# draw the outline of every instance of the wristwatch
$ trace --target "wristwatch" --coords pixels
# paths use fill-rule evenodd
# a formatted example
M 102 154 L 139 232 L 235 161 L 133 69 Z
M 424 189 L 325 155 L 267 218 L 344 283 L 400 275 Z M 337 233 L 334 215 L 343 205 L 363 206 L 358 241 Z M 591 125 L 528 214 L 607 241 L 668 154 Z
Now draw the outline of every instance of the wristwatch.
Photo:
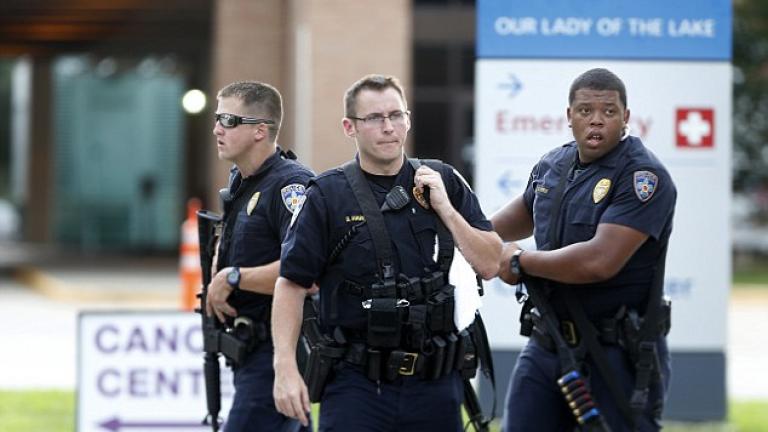
M 517 249 L 513 254 L 510 259 L 509 265 L 511 273 L 512 273 L 518 276 L 522 275 L 523 271 L 520 264 L 520 258 L 525 251 L 522 249 Z
M 239 267 L 232 267 L 232 268 L 227 275 L 227 281 L 230 286 L 236 291 L 240 290 L 240 286 L 241 275 Z

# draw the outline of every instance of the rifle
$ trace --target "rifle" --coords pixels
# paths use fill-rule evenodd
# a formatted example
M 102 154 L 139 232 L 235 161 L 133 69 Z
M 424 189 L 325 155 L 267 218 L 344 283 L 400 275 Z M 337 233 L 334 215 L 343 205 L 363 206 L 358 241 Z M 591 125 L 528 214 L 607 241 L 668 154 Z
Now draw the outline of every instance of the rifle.
M 208 287 L 212 278 L 211 269 L 217 237 L 216 231 L 222 219 L 220 215 L 208 211 L 202 210 L 197 212 L 198 228 L 200 251 L 200 260 L 202 269 L 202 288 L 198 296 L 200 300 L 200 308 L 195 310 L 202 316 L 204 359 L 204 373 L 207 407 L 208 413 L 201 424 L 211 426 L 213 432 L 217 432 L 222 422 L 219 414 L 221 407 L 220 373 L 219 354 L 219 335 L 222 326 L 215 316 L 207 316 L 206 307 Z
M 560 332 L 559 322 L 548 300 L 548 295 L 551 290 L 544 280 L 526 275 L 524 274 L 522 282 L 527 286 L 528 297 L 535 307 L 538 317 L 538 322 L 542 324 L 546 332 L 552 339 L 554 343 L 563 375 L 556 381 L 582 431 L 611 432 L 610 428 L 605 421 L 590 392 L 588 384 L 580 372 L 579 364 L 576 360 L 573 352 Z

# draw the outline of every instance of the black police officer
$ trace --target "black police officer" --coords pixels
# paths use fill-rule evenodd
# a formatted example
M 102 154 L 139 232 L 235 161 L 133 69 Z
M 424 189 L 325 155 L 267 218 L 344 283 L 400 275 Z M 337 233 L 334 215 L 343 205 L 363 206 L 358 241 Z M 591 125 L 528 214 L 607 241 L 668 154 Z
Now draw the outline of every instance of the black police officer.
M 664 329 L 655 326 L 648 347 L 655 364 L 646 381 L 650 394 L 643 405 L 626 407 L 636 387 L 638 372 L 634 366 L 637 343 L 631 339 L 631 327 L 652 308 L 660 309 L 665 253 L 672 227 L 676 189 L 665 167 L 638 138 L 629 135 L 627 124 L 630 115 L 624 83 L 615 75 L 606 69 L 591 69 L 575 79 L 570 89 L 567 117 L 575 140 L 547 153 L 533 169 L 524 193 L 492 216 L 493 227 L 505 241 L 515 241 L 534 235 L 538 250 L 522 250 L 514 243 L 505 245 L 499 277 L 511 284 L 517 284 L 521 274 L 545 279 L 553 289 L 549 301 L 560 321 L 561 334 L 574 349 L 584 347 L 585 328 L 593 326 L 602 355 L 587 346 L 586 358 L 582 358 L 582 372 L 586 372 L 593 396 L 604 418 L 613 430 L 629 430 L 632 426 L 638 430 L 659 430 L 662 403 L 666 393 L 670 369 Z M 509 388 L 504 419 L 504 431 L 540 431 L 573 430 L 576 423 L 555 381 L 562 373 L 552 341 L 544 325 L 534 319 L 535 327 L 515 366 Z M 579 326 L 577 309 L 581 307 L 590 326 Z M 606 372 L 595 361 L 596 356 L 602 357 L 611 370 Z
M 320 322 L 340 342 L 339 334 L 354 347 L 336 364 L 322 396 L 319 430 L 368 431 L 390 430 L 407 431 L 461 431 L 462 380 L 455 368 L 428 380 L 422 367 L 425 352 L 400 345 L 414 334 L 398 327 L 389 347 L 381 350 L 371 338 L 380 327 L 368 326 L 377 303 L 369 297 L 382 269 L 377 261 L 378 252 L 371 226 L 343 169 L 337 167 L 314 178 L 308 187 L 306 199 L 283 244 L 280 276 L 275 291 L 272 324 L 275 343 L 275 402 L 279 411 L 306 424 L 309 405 L 308 390 L 296 366 L 295 349 L 302 321 L 302 304 L 306 289 L 317 283 L 320 290 Z M 423 293 L 419 280 L 438 269 L 433 257 L 438 222 L 447 227 L 455 243 L 478 274 L 485 278 L 496 276 L 502 244 L 482 212 L 472 191 L 449 165 L 439 165 L 440 173 L 424 165 L 416 168 L 406 159 L 403 147 L 411 124 L 402 87 L 395 78 L 371 74 L 353 84 L 345 94 L 344 133 L 356 142 L 357 159 L 344 166 L 360 171 L 360 189 L 369 189 L 377 209 L 384 204 L 387 193 L 401 186 L 411 199 L 402 209 L 387 204 L 382 214 L 394 260 L 383 272 L 398 275 L 398 287 L 403 280 L 415 292 Z M 418 308 L 425 306 L 399 289 L 399 293 L 380 316 L 407 315 L 415 321 Z M 383 317 L 378 325 L 388 328 L 393 324 Z
M 234 82 L 219 91 L 214 130 L 219 158 L 233 163 L 228 190 L 224 194 L 224 229 L 220 239 L 213 277 L 208 289 L 207 313 L 236 328 L 239 336 L 247 340 L 250 351 L 244 361 L 233 366 L 235 394 L 233 404 L 226 421 L 226 431 L 278 431 L 291 420 L 276 411 L 271 393 L 274 377 L 272 366 L 273 347 L 268 327 L 274 286 L 279 273 L 279 260 L 281 244 L 293 214 L 304 197 L 305 187 L 313 173 L 279 148 L 276 142 L 282 118 L 282 99 L 278 91 L 270 85 L 253 81 Z

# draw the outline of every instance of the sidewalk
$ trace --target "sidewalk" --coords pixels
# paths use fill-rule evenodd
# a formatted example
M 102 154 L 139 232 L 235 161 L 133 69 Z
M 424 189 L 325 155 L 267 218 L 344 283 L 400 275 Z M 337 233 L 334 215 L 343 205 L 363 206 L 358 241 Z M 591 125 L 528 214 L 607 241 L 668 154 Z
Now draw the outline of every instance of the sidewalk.
M 23 249 L 11 249 L 0 247 L 0 339 L 4 347 L 0 362 L 0 389 L 57 389 L 72 390 L 76 387 L 77 346 L 76 342 L 78 313 L 88 310 L 144 310 L 151 309 L 176 310 L 180 307 L 181 287 L 178 271 L 178 259 L 174 257 L 154 257 L 150 258 L 64 255 L 57 252 Z
M 741 399 L 759 399 L 768 400 L 768 374 L 766 374 L 766 365 L 768 361 L 768 347 L 765 343 L 768 332 L 768 288 L 740 286 L 738 290 L 732 290 L 729 304 L 728 317 L 728 335 L 726 355 L 727 373 L 727 387 L 729 396 Z
M 181 290 L 176 259 L 172 257 L 158 258 L 128 258 L 92 257 L 85 259 L 90 265 L 84 265 L 83 260 L 70 258 L 40 263 L 27 263 L 12 273 L 0 266 L 0 338 L 5 348 L 4 353 L 15 353 L 0 357 L 0 389 L 17 388 L 44 388 L 75 389 L 77 316 L 81 310 L 141 310 L 154 309 L 177 310 L 180 304 Z M 727 372 L 727 386 L 729 397 L 739 399 L 768 399 L 768 376 L 765 372 L 765 365 L 768 358 L 768 347 L 762 344 L 768 331 L 768 289 L 740 287 L 733 291 L 729 303 L 728 344 L 726 350 Z

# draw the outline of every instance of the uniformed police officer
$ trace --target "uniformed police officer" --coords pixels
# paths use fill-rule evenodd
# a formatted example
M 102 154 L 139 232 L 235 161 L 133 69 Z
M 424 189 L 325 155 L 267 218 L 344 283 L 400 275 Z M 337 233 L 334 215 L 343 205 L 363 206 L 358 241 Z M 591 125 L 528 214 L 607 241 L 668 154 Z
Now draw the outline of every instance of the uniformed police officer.
M 439 172 L 425 165 L 416 168 L 405 156 L 403 147 L 411 124 L 403 89 L 395 77 L 369 75 L 354 83 L 345 93 L 345 115 L 342 121 L 344 133 L 356 143 L 357 158 L 344 166 L 359 171 L 360 189 L 375 198 L 375 209 L 384 205 L 383 220 L 394 259 L 391 266 L 381 266 L 374 231 L 343 168 L 332 169 L 311 180 L 304 203 L 283 244 L 280 275 L 275 291 L 272 325 L 275 343 L 275 402 L 279 411 L 306 424 L 310 403 L 307 389 L 295 361 L 296 340 L 300 332 L 305 291 L 317 281 L 320 291 L 320 322 L 338 344 L 343 338 L 351 348 L 337 363 L 322 395 L 319 428 L 328 431 L 461 431 L 462 384 L 458 371 L 454 367 L 428 371 L 427 353 L 413 347 L 414 343 L 434 347 L 429 340 L 420 339 L 412 329 L 424 329 L 425 300 L 415 298 L 432 293 L 437 308 L 440 302 L 435 296 L 445 286 L 444 277 L 429 279 L 437 283 L 427 287 L 425 277 L 439 270 L 433 257 L 438 224 L 444 224 L 463 255 L 481 277 L 493 277 L 498 268 L 501 242 L 482 212 L 474 194 L 452 167 L 442 164 Z M 387 275 L 397 275 L 397 298 L 376 299 L 377 290 L 386 286 Z M 406 191 L 407 205 L 385 202 L 386 195 L 396 190 Z M 411 330 L 399 327 L 405 316 L 411 321 Z
M 233 163 L 228 190 L 224 194 L 224 227 L 217 254 L 216 271 L 208 289 L 207 314 L 237 329 L 239 336 L 247 339 L 250 351 L 242 363 L 234 365 L 234 400 L 226 422 L 226 431 L 278 431 L 291 420 L 276 411 L 271 391 L 274 378 L 272 363 L 273 348 L 268 327 L 274 286 L 278 276 L 280 248 L 291 218 L 304 196 L 306 184 L 313 173 L 279 148 L 276 142 L 282 118 L 282 99 L 278 91 L 269 84 L 253 81 L 231 83 L 219 91 L 214 130 L 219 158 Z
M 522 250 L 513 242 L 505 246 L 499 276 L 511 285 L 528 276 L 545 279 L 553 290 L 549 300 L 560 323 L 561 333 L 576 354 L 592 328 L 602 355 L 588 346 L 582 365 L 598 407 L 611 430 L 659 430 L 661 406 L 666 393 L 670 370 L 665 334 L 669 324 L 656 323 L 645 353 L 655 366 L 643 371 L 645 377 L 638 378 L 636 328 L 648 311 L 660 308 L 665 254 L 672 226 L 676 189 L 665 167 L 639 138 L 629 135 L 627 123 L 630 117 L 624 83 L 607 69 L 591 69 L 575 79 L 570 89 L 567 117 L 575 140 L 546 153 L 533 169 L 524 193 L 492 216 L 493 227 L 505 241 L 517 241 L 533 234 L 538 250 Z M 506 431 L 550 431 L 573 430 L 576 422 L 555 382 L 562 373 L 553 342 L 544 325 L 533 319 L 535 327 L 514 368 L 509 387 L 503 423 Z M 644 393 L 635 391 L 642 380 L 650 392 L 644 402 L 627 407 L 627 400 Z M 579 326 L 579 308 L 585 313 L 588 326 Z M 595 357 L 602 357 L 609 367 L 600 367 Z

